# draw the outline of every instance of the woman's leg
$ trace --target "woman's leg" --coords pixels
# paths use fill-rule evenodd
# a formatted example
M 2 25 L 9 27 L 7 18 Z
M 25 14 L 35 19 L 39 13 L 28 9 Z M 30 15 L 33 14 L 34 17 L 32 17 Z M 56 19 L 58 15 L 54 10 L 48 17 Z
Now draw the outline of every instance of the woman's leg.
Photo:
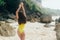
M 25 33 L 23 32 L 24 33 L 20 33 L 18 30 L 18 35 L 21 40 L 25 40 Z
M 21 40 L 25 40 L 25 38 L 24 27 L 25 24 L 20 24 L 18 30 L 18 35 Z

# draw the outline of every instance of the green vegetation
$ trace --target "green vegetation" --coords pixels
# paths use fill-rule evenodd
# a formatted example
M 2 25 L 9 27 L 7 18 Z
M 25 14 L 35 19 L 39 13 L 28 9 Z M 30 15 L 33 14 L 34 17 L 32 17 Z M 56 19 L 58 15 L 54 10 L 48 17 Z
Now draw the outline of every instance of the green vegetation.
M 42 13 L 50 15 L 56 16 L 60 15 L 60 10 L 58 9 L 54 9 L 46 8 L 42 8 L 41 11 Z
M 57 15 L 55 14 L 60 15 L 60 10 L 56 9 L 58 10 L 46 8 L 41 8 L 40 5 L 36 5 L 38 4 L 33 1 L 29 0 L 25 0 L 26 4 L 27 5 L 29 6 L 25 8 L 28 8 L 29 11 L 34 12 L 38 11 L 39 12 L 43 14 L 55 15 Z M 1 11 L 6 10 L 12 13 L 15 13 L 16 9 L 17 9 L 20 2 L 20 0 L 0 0 L 0 9 L 3 10 Z
M 0 7 L 2 10 L 6 10 L 5 9 L 10 12 L 13 13 L 15 13 L 16 9 L 17 9 L 20 2 L 20 0 L 0 0 Z M 26 5 L 28 5 L 30 11 L 33 12 L 38 12 L 36 11 L 40 12 L 41 10 L 41 9 L 37 4 L 30 0 L 25 0 Z M 2 6 L 4 7 L 1 7 Z
M 27 11 L 33 13 L 37 13 L 37 12 L 41 14 L 42 13 L 43 14 L 56 15 L 56 14 L 60 15 L 60 10 L 56 10 L 47 8 L 43 8 L 39 6 L 41 5 L 38 5 L 38 3 L 31 0 L 24 0 L 25 4 L 25 5 L 29 5 L 24 7 L 27 7 L 25 8 L 26 10 Z M 8 13 L 9 14 L 10 13 L 14 13 L 14 15 L 16 11 L 21 0 L 0 0 L 0 13 L 1 15 L 3 11 L 4 15 Z
M 4 6 L 5 4 L 4 0 L 0 0 L 0 6 Z
M 30 10 L 34 12 L 35 11 L 41 12 L 41 9 L 37 4 L 30 0 L 25 0 L 25 1 L 28 5 L 30 9 Z

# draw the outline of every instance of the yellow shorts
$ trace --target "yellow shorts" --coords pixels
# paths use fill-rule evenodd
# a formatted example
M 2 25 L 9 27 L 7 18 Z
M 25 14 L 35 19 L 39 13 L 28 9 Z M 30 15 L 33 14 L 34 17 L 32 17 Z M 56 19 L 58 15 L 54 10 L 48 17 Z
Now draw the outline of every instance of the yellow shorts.
M 24 32 L 24 28 L 25 24 L 21 23 L 23 24 L 19 24 L 18 30 L 21 34 L 22 33 Z

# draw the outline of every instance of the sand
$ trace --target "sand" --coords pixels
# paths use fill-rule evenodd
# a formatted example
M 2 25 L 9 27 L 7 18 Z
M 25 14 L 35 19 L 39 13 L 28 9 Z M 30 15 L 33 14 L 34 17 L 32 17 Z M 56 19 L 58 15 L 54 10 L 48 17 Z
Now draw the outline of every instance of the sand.
M 43 26 L 46 24 L 35 22 L 36 23 L 27 22 L 25 26 L 25 30 L 24 28 L 25 32 L 26 35 L 25 40 L 56 40 L 56 32 L 54 31 L 55 27 L 54 26 L 52 27 L 53 26 L 45 27 Z M 18 23 L 16 22 L 12 23 L 9 24 L 14 27 L 16 32 L 16 35 L 11 37 L 6 37 L 0 36 L 0 40 L 19 40 L 19 38 L 17 34 Z M 48 24 L 51 25 L 52 25 L 52 23 Z M 53 25 L 54 25 L 54 24 L 53 23 Z

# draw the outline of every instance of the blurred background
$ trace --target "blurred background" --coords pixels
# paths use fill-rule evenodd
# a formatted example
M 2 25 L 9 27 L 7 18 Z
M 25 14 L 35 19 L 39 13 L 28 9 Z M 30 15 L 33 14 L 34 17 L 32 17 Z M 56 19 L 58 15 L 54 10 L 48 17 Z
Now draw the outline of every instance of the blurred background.
M 25 7 L 26 15 L 27 15 L 27 23 L 26 23 L 25 31 L 27 36 L 26 39 L 30 39 L 30 40 L 33 40 L 34 39 L 34 40 L 49 40 L 50 39 L 50 40 L 56 40 L 56 35 L 58 40 L 60 40 L 60 5 L 59 4 L 60 4 L 60 0 L 0 0 L 0 34 L 1 36 L 14 36 L 14 38 L 12 37 L 11 38 L 10 37 L 7 39 L 7 37 L 6 37 L 6 40 L 9 40 L 9 38 L 10 38 L 10 40 L 12 39 L 12 40 L 18 40 L 18 36 L 17 35 L 15 35 L 15 31 L 18 31 L 16 29 L 18 25 L 17 21 L 15 17 L 16 16 L 16 13 L 15 13 L 17 9 L 18 8 L 21 1 L 23 1 L 24 2 L 24 7 Z M 5 37 L 2 38 L 0 37 L 0 39 L 4 39 L 5 40 L 4 38 L 5 38 Z M 32 37 L 35 37 L 32 39 Z M 16 33 L 17 34 L 17 32 Z M 55 30 L 55 31 L 54 31 Z M 32 34 L 33 34 L 33 35 Z M 15 35 L 15 36 L 14 35 Z M 30 38 L 31 37 L 31 38 Z M 12 38 L 13 38 L 13 39 Z
M 0 20 L 5 20 L 6 22 L 7 19 L 11 19 L 15 20 L 15 13 L 18 7 L 20 2 L 23 1 L 24 3 L 25 8 L 27 16 L 27 20 L 30 21 L 36 21 L 40 22 L 41 16 L 43 15 L 47 16 L 48 14 L 49 18 L 51 16 L 59 16 L 60 14 L 60 7 L 59 3 L 60 5 L 60 0 L 0 0 Z M 29 19 L 29 17 L 30 17 L 30 18 Z M 43 18 L 43 17 L 42 16 L 42 18 Z M 37 19 L 38 19 L 38 20 L 37 21 Z

